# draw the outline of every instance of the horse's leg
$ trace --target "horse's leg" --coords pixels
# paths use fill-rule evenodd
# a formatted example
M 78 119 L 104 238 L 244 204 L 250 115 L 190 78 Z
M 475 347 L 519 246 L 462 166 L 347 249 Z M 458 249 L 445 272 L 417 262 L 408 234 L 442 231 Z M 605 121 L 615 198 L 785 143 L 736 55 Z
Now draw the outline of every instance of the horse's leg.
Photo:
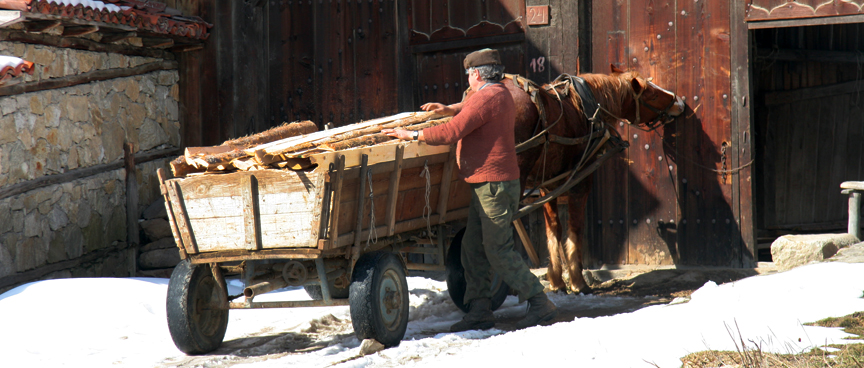
M 583 268 L 583 252 L 585 229 L 585 220 L 587 199 L 591 189 L 591 178 L 589 177 L 569 191 L 568 204 L 568 214 L 569 214 L 567 235 L 565 243 L 565 256 L 567 259 L 567 263 L 570 281 L 570 288 L 573 292 L 580 293 L 587 293 L 591 292 L 591 288 L 587 284 L 582 274 Z
M 547 279 L 550 283 L 551 289 L 556 291 L 566 287 L 565 283 L 562 278 L 562 260 L 560 256 L 561 252 L 559 239 L 560 229 L 560 223 L 557 211 L 557 204 L 553 200 L 543 205 L 547 244 L 547 248 L 550 259 L 547 269 Z M 541 192 L 541 196 L 545 196 L 545 192 Z

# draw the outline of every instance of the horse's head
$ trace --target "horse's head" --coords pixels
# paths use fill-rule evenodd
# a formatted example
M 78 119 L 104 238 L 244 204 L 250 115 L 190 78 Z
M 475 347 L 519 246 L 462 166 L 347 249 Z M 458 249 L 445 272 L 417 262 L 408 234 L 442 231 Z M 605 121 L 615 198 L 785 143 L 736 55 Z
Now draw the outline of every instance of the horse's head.
M 649 79 L 642 78 L 635 72 L 624 72 L 612 65 L 612 75 L 620 79 L 630 87 L 634 104 L 631 109 L 627 109 L 628 115 L 633 115 L 627 117 L 633 124 L 645 126 L 649 129 L 654 129 L 670 122 L 677 116 L 684 112 L 685 106 L 681 97 L 655 84 Z

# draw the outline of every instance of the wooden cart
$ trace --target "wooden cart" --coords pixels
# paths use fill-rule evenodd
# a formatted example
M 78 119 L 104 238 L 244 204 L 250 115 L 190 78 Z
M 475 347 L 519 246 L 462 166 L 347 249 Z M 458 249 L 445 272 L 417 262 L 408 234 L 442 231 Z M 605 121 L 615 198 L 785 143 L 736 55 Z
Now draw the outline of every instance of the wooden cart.
M 466 218 L 470 198 L 465 183 L 456 179 L 455 150 L 448 146 L 431 146 L 417 142 L 395 142 L 388 144 L 336 152 L 314 154 L 306 158 L 313 167 L 305 170 L 274 169 L 199 176 L 166 180 L 164 170 L 159 175 L 173 233 L 183 260 L 176 268 L 170 280 L 167 304 L 169 329 L 178 348 L 189 354 L 200 354 L 215 350 L 221 343 L 227 326 L 229 309 L 269 308 L 350 305 L 352 320 L 358 339 L 373 338 L 387 346 L 397 345 L 404 335 L 408 319 L 408 291 L 405 279 L 406 270 L 444 270 L 446 222 Z M 255 302 L 255 296 L 287 286 L 304 286 L 314 301 Z M 242 295 L 228 296 L 225 279 L 226 274 L 240 274 L 246 285 Z M 436 264 L 410 263 L 399 253 L 435 255 Z
M 274 169 L 195 176 L 167 180 L 163 170 L 158 173 L 172 229 L 182 260 L 171 276 L 167 300 L 168 326 L 176 346 L 187 354 L 203 354 L 219 347 L 227 327 L 229 309 L 276 308 L 349 305 L 353 325 L 358 339 L 372 338 L 387 346 L 399 345 L 408 323 L 408 291 L 405 278 L 407 270 L 447 270 L 449 294 L 459 309 L 468 310 L 462 299 L 466 287 L 460 258 L 461 230 L 451 240 L 448 236 L 468 214 L 470 191 L 465 182 L 457 179 L 454 146 L 431 146 L 421 142 L 396 141 L 375 146 L 308 155 L 298 165 L 306 170 Z M 515 220 L 559 195 L 589 175 L 604 161 L 624 148 L 607 150 L 588 166 L 544 183 L 563 182 L 555 191 L 518 211 Z M 303 286 L 313 300 L 299 301 L 255 302 L 255 296 L 288 286 Z M 493 274 L 493 309 L 499 307 L 508 293 L 507 285 Z M 225 275 L 240 275 L 245 284 L 242 295 L 228 296 Z M 405 254 L 433 255 L 435 264 L 407 262 Z M 519 221 L 513 221 L 524 243 L 529 244 Z M 537 260 L 532 247 L 525 246 L 536 265 Z

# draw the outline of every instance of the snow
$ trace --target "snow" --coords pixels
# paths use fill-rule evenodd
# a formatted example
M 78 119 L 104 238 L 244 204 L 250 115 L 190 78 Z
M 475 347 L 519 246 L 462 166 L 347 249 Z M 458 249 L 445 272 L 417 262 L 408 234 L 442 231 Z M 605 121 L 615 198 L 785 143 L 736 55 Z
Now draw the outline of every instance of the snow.
M 799 353 L 822 345 L 848 343 L 841 329 L 805 326 L 807 322 L 864 311 L 864 265 L 832 262 L 805 266 L 783 273 L 752 277 L 719 286 L 710 281 L 691 295 L 691 299 L 643 308 L 630 313 L 577 318 L 572 321 L 508 332 L 497 329 L 456 333 L 445 332 L 463 315 L 449 300 L 444 282 L 409 276 L 411 310 L 407 334 L 400 346 L 355 359 L 361 343 L 356 338 L 331 336 L 329 347 L 308 352 L 285 354 L 278 343 L 256 347 L 267 357 L 234 361 L 233 367 L 320 367 L 333 365 L 337 367 L 452 366 L 533 366 L 564 363 L 568 366 L 593 367 L 680 367 L 683 355 L 708 349 L 735 350 L 742 340 L 751 348 L 757 343 L 764 352 Z M 0 365 L 8 367 L 149 367 L 169 365 L 187 358 L 173 346 L 167 326 L 164 306 L 168 279 L 128 278 L 81 278 L 42 281 L 24 285 L 0 295 L 0 313 L 2 324 Z M 242 340 L 247 337 L 299 333 L 309 328 L 312 320 L 331 314 L 342 321 L 351 318 L 347 307 L 335 307 L 253 310 L 232 310 L 225 341 Z M 639 298 L 549 294 L 559 308 L 582 310 L 608 308 L 640 302 Z M 309 299 L 302 288 L 289 288 L 255 298 L 260 301 Z M 500 318 L 519 318 L 526 309 L 511 296 L 495 314 Z M 218 366 L 219 359 L 240 359 L 215 355 L 195 366 Z M 239 294 L 242 285 L 234 279 L 229 284 L 230 294 Z

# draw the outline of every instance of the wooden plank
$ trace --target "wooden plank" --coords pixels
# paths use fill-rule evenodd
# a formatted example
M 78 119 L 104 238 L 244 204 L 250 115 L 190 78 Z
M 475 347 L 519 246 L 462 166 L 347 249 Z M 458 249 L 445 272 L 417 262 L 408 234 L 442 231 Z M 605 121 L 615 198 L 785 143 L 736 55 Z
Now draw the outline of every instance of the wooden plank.
M 310 2 L 294 1 L 286 7 L 286 14 L 283 18 L 288 18 L 290 32 L 288 42 L 283 45 L 286 49 L 283 60 L 290 65 L 290 75 L 286 75 L 286 79 L 283 86 L 286 90 L 290 121 L 305 120 L 311 120 L 320 123 L 317 118 L 320 106 L 316 105 L 316 85 L 315 60 L 318 37 L 315 35 L 318 16 L 316 9 Z M 324 127 L 319 124 L 319 129 Z
M 842 15 L 840 16 L 823 17 L 813 18 L 808 18 L 785 20 L 750 21 L 747 22 L 748 28 L 752 30 L 759 29 L 769 29 L 791 27 L 798 27 L 839 24 L 857 24 L 864 23 L 864 15 Z
M 202 137 L 202 99 L 201 80 L 202 72 L 201 68 L 203 51 L 194 51 L 180 54 L 180 64 L 178 69 L 180 94 L 181 128 L 182 144 L 188 146 L 199 146 L 203 144 Z
M 245 241 L 245 248 L 248 250 L 258 250 L 262 249 L 261 231 L 261 212 L 258 204 L 260 199 L 258 191 L 258 179 L 253 175 L 245 176 L 241 179 L 240 192 L 242 200 L 242 210 L 244 227 Z
M 0 188 L 0 199 L 6 198 L 28 192 L 36 189 L 58 184 L 69 182 L 79 179 L 124 168 L 124 160 L 118 160 L 110 163 L 75 169 L 59 174 L 48 175 L 27 181 Z M 171 156 L 175 156 L 179 154 L 181 150 L 174 148 L 167 148 L 169 149 L 157 150 L 144 153 L 135 154 L 135 163 L 140 164 Z
M 531 260 L 533 267 L 540 267 L 540 262 L 537 254 L 525 228 L 521 221 L 522 220 L 515 220 L 513 224 L 528 255 Z
M 450 148 L 447 146 L 434 146 L 419 142 L 407 142 L 393 141 L 393 143 L 387 143 L 369 147 L 362 147 L 336 152 L 330 152 L 311 155 L 309 157 L 313 163 L 319 165 L 319 167 L 326 167 L 329 163 L 334 162 L 336 157 L 343 156 L 346 158 L 346 167 L 354 167 L 359 166 L 361 155 L 366 153 L 369 157 L 369 164 L 373 165 L 384 162 L 395 161 L 395 152 L 392 147 L 394 145 L 404 145 L 403 156 L 408 159 L 431 156 L 448 153 Z
M 368 168 L 368 155 L 362 155 L 361 161 L 360 172 L 357 188 L 357 199 L 358 197 L 355 213 L 355 224 L 356 222 L 354 233 L 355 234 L 352 252 L 352 259 L 359 259 L 360 253 L 360 245 L 361 239 L 360 235 L 362 231 L 363 227 L 366 193 L 366 185 L 368 181 L 366 176 L 369 175 Z M 374 227 L 374 224 L 371 224 L 370 228 Z
M 375 119 L 327 130 L 322 130 L 301 136 L 290 138 L 256 146 L 246 150 L 246 153 L 250 155 L 257 155 L 260 151 L 266 154 L 275 154 L 280 153 L 293 146 L 305 143 L 314 142 L 343 133 L 364 128 L 383 124 L 397 120 L 416 116 L 420 113 L 410 112 L 405 112 L 396 115 Z
M 345 156 L 339 155 L 334 163 L 335 167 L 335 178 L 331 178 L 331 185 L 333 192 L 332 199 L 333 197 L 330 219 L 330 230 L 328 235 L 331 240 L 328 249 L 334 249 L 338 247 L 337 242 L 338 242 L 339 234 L 338 229 L 341 205 L 342 189 L 344 177 L 345 161 Z
M 234 31 L 237 27 L 234 27 L 236 2 L 214 2 L 213 28 L 219 31 L 211 35 L 210 39 L 211 45 L 218 49 L 215 55 L 216 59 L 215 90 L 216 109 L 217 113 L 212 120 L 215 130 L 207 139 L 208 143 L 213 144 L 237 137 L 234 127 L 235 105 L 235 81 L 240 78 L 234 75 L 235 69 Z
M 116 68 L 99 70 L 67 76 L 4 86 L 0 87 L 0 96 L 6 96 L 46 90 L 62 88 L 94 82 L 126 77 L 135 76 L 161 70 L 173 70 L 178 68 L 178 62 L 171 60 L 148 63 L 130 68 Z
M 175 220 L 182 239 L 182 243 L 187 254 L 194 254 L 198 253 L 198 247 L 196 241 L 186 210 L 182 192 L 178 181 L 173 180 L 168 182 L 168 191 L 172 209 L 175 211 Z
M 456 159 L 456 148 L 454 144 L 453 146 L 450 146 L 450 152 L 447 160 L 443 167 L 442 177 L 440 182 L 440 186 L 437 212 L 439 216 L 439 224 L 442 224 L 446 222 L 448 203 L 452 179 L 452 175 L 455 167 Z
M 628 183 L 631 179 L 629 174 L 630 162 L 628 149 L 613 160 L 609 161 L 600 167 L 595 175 L 594 188 L 604 188 L 595 192 L 593 208 L 598 212 L 593 217 L 602 222 L 597 237 L 591 241 L 591 254 L 596 255 L 599 262 L 609 264 L 628 264 L 629 230 L 632 226 L 628 207 L 631 201 Z M 592 23 L 593 27 L 592 36 L 593 73 L 608 73 L 610 63 L 622 63 L 626 67 L 627 61 L 619 51 L 623 49 L 627 34 L 627 21 L 629 9 L 625 3 L 608 4 L 595 1 L 591 3 Z M 614 128 L 628 141 L 632 139 L 628 126 L 620 124 Z M 619 55 L 611 59 L 609 55 Z
M 422 217 L 415 217 L 417 218 L 404 219 L 396 223 L 396 234 L 399 234 L 415 230 L 425 229 L 428 221 Z M 354 235 L 353 231 L 345 233 L 339 235 L 336 247 L 344 247 L 353 243 Z M 463 207 L 450 212 L 451 217 L 457 220 L 467 218 L 468 212 L 468 207 Z M 376 227 L 376 231 L 380 234 L 384 233 L 388 229 L 384 225 Z M 430 223 L 436 223 L 438 220 L 438 214 L 432 214 L 429 219 Z M 368 229 L 361 233 L 362 238 L 368 237 Z
M 205 43 L 205 48 L 200 51 L 200 76 L 197 82 L 197 87 L 201 92 L 199 106 L 201 126 L 189 125 L 184 136 L 190 139 L 183 144 L 195 146 L 220 144 L 224 141 L 221 137 L 221 108 L 219 104 L 219 96 L 218 83 L 220 70 L 217 63 L 223 50 L 218 46 L 221 39 L 222 25 L 218 23 L 217 6 L 216 1 L 199 1 L 199 12 L 195 13 L 213 23 L 214 27 L 210 29 L 210 35 Z M 206 130 L 202 123 L 208 122 Z M 192 114 L 195 110 L 186 112 Z
M 847 82 L 816 87 L 793 89 L 765 93 L 764 102 L 766 106 L 773 106 L 783 104 L 791 104 L 802 101 L 859 92 L 864 89 L 860 82 L 856 81 Z
M 745 4 L 741 2 L 733 2 L 730 6 L 730 70 L 731 92 L 722 100 L 731 107 L 732 124 L 731 129 L 732 146 L 738 148 L 738 153 L 732 163 L 735 168 L 749 163 L 753 159 L 755 146 L 753 136 L 755 125 L 752 120 L 752 87 L 753 82 L 750 78 L 750 36 L 743 19 L 745 15 Z M 756 237 L 756 210 L 754 194 L 753 166 L 741 170 L 732 183 L 738 189 L 734 192 L 733 203 L 733 211 L 741 233 L 741 242 L 737 245 L 742 251 L 741 267 L 754 267 L 758 259 L 758 243 Z
M 674 263 L 677 258 L 677 200 L 676 173 L 674 163 L 677 153 L 674 149 L 677 123 L 660 129 L 654 134 L 631 129 L 628 137 L 631 144 L 629 150 L 630 170 L 629 190 L 630 200 L 628 210 L 633 220 L 629 234 L 628 263 L 657 265 Z M 678 48 L 674 23 L 678 18 L 674 4 L 664 0 L 649 4 L 643 1 L 631 2 L 631 6 L 644 11 L 631 12 L 630 16 L 628 42 L 630 68 L 637 71 L 645 77 L 650 77 L 660 86 L 670 88 L 676 85 L 676 68 L 678 64 L 671 55 L 676 55 Z M 668 147 L 663 144 L 664 138 L 669 143 Z
M 181 252 L 181 255 L 186 255 L 184 243 L 179 231 L 177 221 L 175 221 L 175 213 L 173 208 L 173 204 L 170 199 L 168 185 L 166 185 L 167 175 L 163 167 L 162 168 L 157 169 L 157 176 L 159 181 L 161 194 L 165 203 L 167 216 L 175 242 L 175 243 Z
M 404 145 L 396 145 L 395 148 L 394 168 L 391 172 L 389 183 L 387 202 L 385 223 L 388 228 L 387 233 L 388 237 L 394 235 L 395 231 L 395 218 L 396 206 L 398 195 L 398 187 L 399 189 L 403 165 L 404 149 Z

